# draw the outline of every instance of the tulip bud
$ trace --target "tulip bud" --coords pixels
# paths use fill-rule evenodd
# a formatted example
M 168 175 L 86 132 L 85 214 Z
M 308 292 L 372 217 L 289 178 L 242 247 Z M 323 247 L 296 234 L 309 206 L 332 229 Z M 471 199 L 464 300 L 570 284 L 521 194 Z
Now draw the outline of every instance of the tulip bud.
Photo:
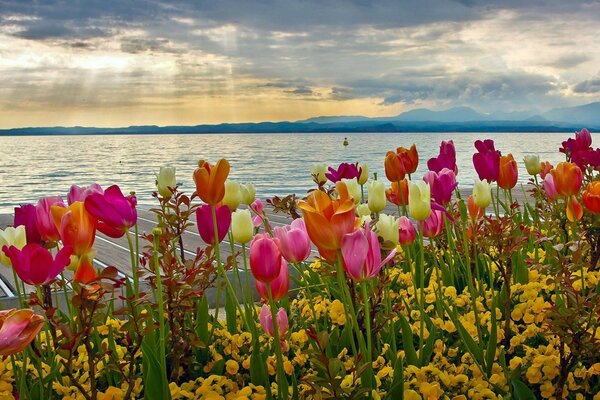
M 368 206 L 370 210 L 374 213 L 380 212 L 385 209 L 386 203 L 385 187 L 383 181 L 372 180 L 367 186 L 368 194 Z
M 273 281 L 279 276 L 283 258 L 280 251 L 277 243 L 278 239 L 274 239 L 266 234 L 257 234 L 253 240 L 250 247 L 250 265 L 253 276 L 258 280 L 264 283 L 268 283 Z
M 370 216 L 371 212 L 370 208 L 369 208 L 368 204 L 361 204 L 355 207 L 356 212 L 359 217 Z
M 12 309 L 0 311 L 0 356 L 5 357 L 18 353 L 25 349 L 35 338 L 44 325 L 44 317 L 40 315 L 36 315 L 32 309 L 24 309 L 18 310 Z
M 260 312 L 259 318 L 261 325 L 265 331 L 269 336 L 274 336 L 274 324 L 273 324 L 271 311 L 267 305 L 263 305 Z M 284 308 L 280 308 L 276 314 L 277 323 L 279 335 L 280 339 L 284 337 L 288 329 L 289 325 L 288 317 Z
M 251 214 L 249 210 L 246 209 L 244 210 L 239 209 L 232 213 L 231 229 L 234 241 L 243 244 L 248 242 L 252 239 L 254 231 L 254 227 Z
M 242 201 L 242 195 L 240 185 L 237 181 L 227 180 L 225 183 L 225 192 L 224 196 L 222 200 L 223 204 L 227 205 L 232 211 L 236 209 Z
M 558 196 L 558 192 L 557 192 L 555 183 L 552 174 L 548 173 L 545 177 L 543 183 L 543 188 L 546 194 L 550 200 L 555 200 Z
M 418 181 L 415 183 L 409 181 L 409 210 L 410 216 L 419 221 L 422 221 L 428 218 L 431 212 L 430 185 L 423 181 Z
M 168 199 L 172 197 L 172 190 L 177 186 L 176 179 L 176 171 L 175 167 L 167 166 L 161 166 L 157 178 L 157 188 L 159 193 L 163 198 Z
M 596 180 L 589 183 L 583 192 L 582 196 L 582 200 L 586 208 L 591 212 L 595 214 L 600 214 L 600 181 Z
M 368 174 L 369 172 L 368 167 L 366 163 L 363 163 L 359 165 L 361 171 L 360 175 L 358 179 L 358 183 L 361 185 L 363 185 L 367 182 L 368 178 Z
M 379 236 L 385 241 L 391 242 L 396 245 L 399 244 L 399 220 L 394 217 L 395 216 L 384 214 L 380 214 L 379 219 L 375 226 L 375 228 Z
M 541 166 L 540 159 L 538 155 L 527 155 L 524 157 L 524 161 L 528 174 L 529 174 L 533 176 L 539 174 L 541 171 Z
M 286 297 L 288 293 L 290 280 L 289 275 L 289 271 L 287 263 L 285 259 L 283 259 L 278 277 L 271 282 L 270 281 L 270 285 L 271 295 L 273 300 L 278 301 Z M 259 280 L 255 280 L 255 284 L 257 291 L 263 300 L 269 301 L 267 284 L 262 282 Z
M 399 220 L 399 243 L 403 245 L 409 245 L 413 243 L 416 237 L 416 232 L 414 226 L 408 217 L 402 216 Z
M 491 191 L 491 186 L 489 182 L 485 179 L 482 181 L 477 180 L 474 185 L 473 192 L 473 200 L 475 204 L 479 207 L 484 209 L 488 207 L 492 202 Z
M 326 163 L 321 163 L 319 164 L 314 164 L 310 169 L 311 174 L 313 177 L 313 181 L 314 179 L 317 184 L 323 184 L 323 183 L 327 182 L 327 178 L 325 174 L 329 171 L 328 170 Z
M 2 248 L 5 246 L 8 248 L 13 246 L 20 250 L 27 244 L 25 225 L 21 225 L 16 227 L 8 227 L 4 230 L 0 230 L 0 260 L 3 264 L 8 266 L 12 265 L 9 257 L 3 252 Z
M 249 206 L 250 205 L 255 201 L 256 197 L 256 189 L 254 185 L 250 183 L 249 184 L 241 185 L 240 186 L 241 195 L 242 199 L 242 203 Z
M 360 203 L 361 199 L 361 189 L 359 184 L 357 180 L 354 178 L 350 179 L 344 178 L 340 180 L 345 183 L 349 193 L 353 198 L 354 199 L 354 203 L 356 204 Z

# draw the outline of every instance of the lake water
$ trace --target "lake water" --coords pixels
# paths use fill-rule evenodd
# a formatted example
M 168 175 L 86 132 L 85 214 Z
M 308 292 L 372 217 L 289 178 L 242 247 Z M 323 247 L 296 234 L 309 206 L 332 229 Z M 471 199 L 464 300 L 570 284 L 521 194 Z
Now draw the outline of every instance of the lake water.
M 231 164 L 231 178 L 243 182 L 252 182 L 256 187 L 258 197 L 295 193 L 302 196 L 312 185 L 309 169 L 313 163 L 324 162 L 337 166 L 341 162 L 367 162 L 370 172 L 376 172 L 384 180 L 383 163 L 386 151 L 416 143 L 420 158 L 419 168 L 414 177 L 420 178 L 426 170 L 426 160 L 438 154 L 440 141 L 452 139 L 456 147 L 460 186 L 471 187 L 476 176 L 472 163 L 473 144 L 476 139 L 492 138 L 503 154 L 512 153 L 519 164 L 519 182 L 527 183 L 528 177 L 522 161 L 524 155 L 537 154 L 555 164 L 564 160 L 564 155 L 558 152 L 561 142 L 574 135 L 569 133 L 378 133 L 320 134 L 192 134 L 170 135 L 52 136 L 0 137 L 0 212 L 12 212 L 13 207 L 21 203 L 34 202 L 45 195 L 66 195 L 71 184 L 86 185 L 96 181 L 103 186 L 118 184 L 124 192 L 136 191 L 141 207 L 155 206 L 151 193 L 154 189 L 155 175 L 161 165 L 171 164 L 177 168 L 177 180 L 186 192 L 191 193 L 195 189 L 191 174 L 200 158 L 214 162 L 221 157 L 227 158 Z M 600 134 L 593 134 L 595 145 L 600 141 Z M 343 138 L 348 136 L 349 146 L 342 146 Z

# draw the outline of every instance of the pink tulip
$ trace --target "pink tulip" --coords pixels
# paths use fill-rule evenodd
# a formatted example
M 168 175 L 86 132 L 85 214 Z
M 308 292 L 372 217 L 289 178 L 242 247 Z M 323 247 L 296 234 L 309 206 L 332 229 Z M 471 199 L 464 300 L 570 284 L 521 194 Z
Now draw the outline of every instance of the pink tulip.
M 269 336 L 274 336 L 274 328 L 273 324 L 271 311 L 267 305 L 263 305 L 261 309 L 259 317 L 261 325 L 265 331 Z M 289 327 L 289 323 L 287 313 L 284 308 L 280 308 L 276 314 L 277 323 L 279 332 L 279 337 L 282 338 L 285 336 Z
M 44 325 L 44 317 L 37 315 L 30 309 L 24 309 L 18 310 L 12 309 L 0 311 L 0 356 L 5 357 L 19 353 L 27 347 L 35 338 Z
M 121 237 L 126 233 L 128 229 L 135 225 L 137 221 L 137 213 L 136 209 L 137 201 L 135 195 L 124 196 L 120 188 L 116 185 L 112 185 L 102 193 L 95 192 L 89 193 L 85 199 L 85 207 L 89 213 L 98 220 L 98 230 L 108 236 L 115 238 Z
M 447 141 L 442 141 L 440 145 L 440 149 L 438 157 L 431 158 L 427 163 L 429 170 L 439 173 L 442 169 L 446 168 L 451 170 L 458 174 L 458 168 L 456 164 L 456 153 L 454 144 L 452 140 Z
M 304 220 L 300 218 L 295 220 L 289 225 L 274 228 L 273 232 L 275 237 L 279 240 L 279 247 L 282 254 L 288 262 L 295 263 L 301 262 L 307 259 L 310 254 L 310 239 L 307 232 Z
M 53 260 L 51 252 L 40 245 L 35 243 L 29 243 L 21 251 L 12 245 L 10 248 L 4 245 L 3 250 L 10 259 L 14 269 L 21 280 L 31 285 L 43 285 L 48 283 L 55 279 L 65 268 L 70 263 L 70 259 L 73 249 L 72 247 L 66 246 L 60 249 Z
M 558 196 L 558 191 L 557 191 L 553 175 L 549 173 L 545 176 L 543 183 L 543 187 L 545 192 L 547 196 L 550 200 L 555 200 Z
M 483 140 L 485 141 L 477 140 L 474 145 L 479 152 L 472 155 L 473 163 L 480 180 L 486 179 L 489 183 L 495 181 L 498 179 L 500 159 L 501 153 L 495 149 L 493 140 L 489 139 Z
M 429 171 L 423 176 L 423 180 L 428 183 L 431 189 L 431 197 L 440 204 L 445 205 L 450 202 L 453 193 L 458 184 L 456 178 L 455 172 L 447 168 L 443 168 L 440 172 Z
M 280 270 L 278 277 L 270 283 L 271 292 L 273 300 L 277 301 L 283 299 L 287 295 L 289 288 L 290 281 L 289 276 L 289 271 L 288 266 L 286 261 L 282 258 Z M 255 282 L 257 290 L 262 299 L 267 300 L 269 299 L 268 295 L 268 291 L 267 284 L 257 280 Z
M 33 204 L 24 204 L 19 207 L 15 207 L 14 212 L 14 221 L 13 225 L 16 227 L 21 225 L 25 226 L 26 233 L 27 239 L 27 243 L 41 243 L 41 237 L 37 227 L 37 223 L 36 208 Z
M 256 214 L 253 218 L 253 223 L 255 227 L 259 227 L 263 224 L 264 214 L 264 206 L 261 200 L 260 199 L 256 199 L 250 206 L 251 210 Z
M 430 216 L 423 222 L 423 235 L 431 239 L 432 238 L 438 235 L 443 231 L 444 225 L 444 212 L 436 209 L 432 209 Z
M 396 252 L 396 249 L 389 253 L 385 260 L 381 261 L 381 250 L 377 235 L 366 226 L 364 228 L 345 235 L 342 239 L 341 253 L 345 271 L 353 280 L 360 281 L 377 276 L 384 265 L 392 259 Z
M 400 244 L 405 245 L 409 245 L 413 243 L 416 237 L 416 231 L 414 226 L 408 217 L 404 216 L 399 218 L 399 238 Z
M 65 207 L 62 198 L 59 196 L 49 196 L 39 200 L 36 206 L 36 219 L 37 229 L 42 239 L 46 241 L 54 242 L 60 239 L 59 233 L 52 217 L 51 208 L 54 205 Z
M 98 193 L 103 194 L 104 192 L 100 185 L 96 183 L 92 183 L 89 187 L 81 187 L 77 185 L 72 185 L 67 196 L 67 200 L 69 205 L 70 205 L 77 201 L 84 202 L 87 196 L 93 193 Z
M 207 204 L 199 207 L 196 211 L 197 226 L 201 237 L 205 243 L 213 245 L 216 243 L 214 230 L 214 226 L 211 206 Z M 223 240 L 227 233 L 231 224 L 231 212 L 228 206 L 215 206 L 215 210 L 217 223 L 218 239 L 219 244 Z
M 279 239 L 275 239 L 266 234 L 257 234 L 251 243 L 250 250 L 250 262 L 251 270 L 256 280 L 266 283 L 272 282 L 279 276 L 282 265 L 282 256 L 277 243 Z

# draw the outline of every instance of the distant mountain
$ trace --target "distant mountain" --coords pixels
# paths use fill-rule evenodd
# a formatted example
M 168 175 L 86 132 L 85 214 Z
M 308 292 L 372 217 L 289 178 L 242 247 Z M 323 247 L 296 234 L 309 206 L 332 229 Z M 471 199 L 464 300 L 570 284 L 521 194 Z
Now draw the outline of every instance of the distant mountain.
M 585 105 L 565 108 L 556 108 L 543 114 L 544 117 L 552 121 L 566 122 L 588 126 L 600 127 L 600 102 L 594 102 Z
M 369 117 L 359 116 L 321 116 L 319 117 L 315 117 L 303 120 L 297 121 L 295 122 L 302 123 L 331 123 L 346 122 L 363 121 L 367 121 L 371 119 Z
M 427 109 L 416 109 L 405 112 L 395 117 L 384 118 L 385 120 L 402 121 L 419 121 L 442 122 L 461 122 L 482 121 L 486 121 L 490 119 L 488 115 L 480 113 L 469 107 L 454 107 L 449 109 L 441 111 L 434 111 Z

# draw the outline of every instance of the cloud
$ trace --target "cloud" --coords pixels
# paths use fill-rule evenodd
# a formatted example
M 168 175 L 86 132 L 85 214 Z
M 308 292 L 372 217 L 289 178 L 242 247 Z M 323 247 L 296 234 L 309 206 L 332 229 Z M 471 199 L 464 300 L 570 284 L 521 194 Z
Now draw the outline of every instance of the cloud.
M 573 92 L 578 93 L 587 93 L 585 94 L 594 93 L 600 93 L 600 76 L 589 80 L 583 81 L 577 84 L 573 88 Z
M 311 88 L 304 86 L 300 86 L 293 90 L 289 90 L 283 91 L 286 93 L 301 96 L 309 96 L 316 95 L 316 94 Z
M 590 56 L 586 54 L 567 54 L 557 58 L 555 61 L 548 63 L 548 65 L 561 69 L 568 69 L 573 68 L 585 62 L 592 60 Z

